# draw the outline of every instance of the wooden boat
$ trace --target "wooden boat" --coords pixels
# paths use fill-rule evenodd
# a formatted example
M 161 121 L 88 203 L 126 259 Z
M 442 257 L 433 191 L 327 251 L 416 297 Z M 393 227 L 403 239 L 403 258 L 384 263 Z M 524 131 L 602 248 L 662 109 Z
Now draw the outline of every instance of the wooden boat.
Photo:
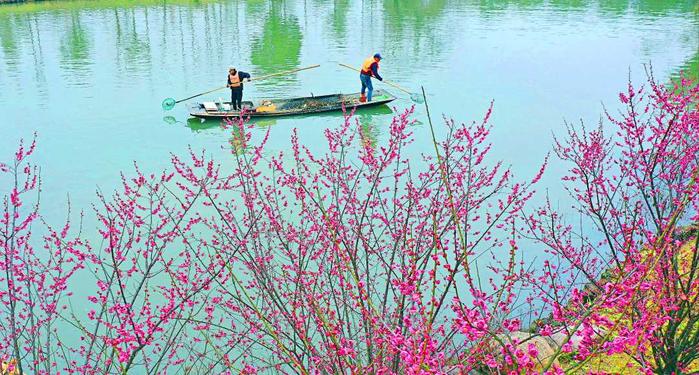
M 396 99 L 393 95 L 384 90 L 375 90 L 371 102 L 360 102 L 360 93 L 348 94 L 337 94 L 286 99 L 263 99 L 255 101 L 242 101 L 245 115 L 252 117 L 270 117 L 309 114 L 342 110 L 343 106 L 350 111 L 354 107 L 361 108 L 384 105 Z M 190 116 L 207 119 L 216 119 L 240 116 L 240 111 L 231 111 L 230 102 L 204 102 L 196 103 L 190 107 Z

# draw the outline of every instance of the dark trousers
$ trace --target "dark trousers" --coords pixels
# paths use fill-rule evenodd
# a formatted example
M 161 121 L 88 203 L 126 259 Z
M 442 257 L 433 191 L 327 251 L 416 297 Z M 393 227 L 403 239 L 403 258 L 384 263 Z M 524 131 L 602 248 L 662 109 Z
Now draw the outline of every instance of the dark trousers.
M 232 109 L 234 110 L 238 110 L 242 109 L 242 103 L 241 105 L 242 100 L 243 92 L 242 88 L 234 88 L 236 89 L 231 89 L 231 101 Z

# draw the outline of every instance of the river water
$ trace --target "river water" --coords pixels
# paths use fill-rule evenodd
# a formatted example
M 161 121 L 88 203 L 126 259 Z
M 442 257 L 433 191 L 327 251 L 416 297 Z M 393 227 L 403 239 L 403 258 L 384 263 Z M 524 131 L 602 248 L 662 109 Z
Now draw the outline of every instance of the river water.
M 231 1 L 79 0 L 0 5 L 0 162 L 10 159 L 19 140 L 37 135 L 39 147 L 34 161 L 41 166 L 43 214 L 56 223 L 65 217 L 65 205 L 69 196 L 74 210 L 89 210 L 97 189 L 107 192 L 117 189 L 121 171 L 130 172 L 135 161 L 144 172 L 158 172 L 169 165 L 170 153 L 185 154 L 188 148 L 203 150 L 222 161 L 230 158 L 229 133 L 216 123 L 189 119 L 184 104 L 167 113 L 159 105 L 165 97 L 183 98 L 224 84 L 230 64 L 257 76 L 319 63 L 321 68 L 246 85 L 245 97 L 285 97 L 356 92 L 360 88 L 357 74 L 339 66 L 338 62 L 356 66 L 376 51 L 383 55 L 381 74 L 417 92 L 424 85 L 432 112 L 464 122 L 480 119 L 494 100 L 493 158 L 504 160 L 522 180 L 532 177 L 551 148 L 553 135 L 562 133 L 565 121 L 595 124 L 600 120 L 604 105 L 614 112 L 618 94 L 630 80 L 641 84 L 645 78 L 645 69 L 650 63 L 657 81 L 666 82 L 685 68 L 699 64 L 699 10 L 695 1 L 635 0 L 538 0 L 516 1 L 395 0 L 267 0 Z M 341 125 L 343 117 L 339 114 L 285 118 L 255 122 L 254 133 L 270 131 L 269 154 L 289 149 L 292 130 L 298 129 L 300 141 L 316 151 L 323 152 L 323 130 Z M 376 83 L 400 97 L 388 107 L 358 112 L 357 119 L 378 144 L 386 140 L 393 111 L 399 112 L 413 105 L 407 95 Z M 415 106 L 415 156 L 432 151 L 423 105 Z M 561 206 L 566 201 L 558 182 L 564 167 L 552 161 L 542 185 Z M 227 98 L 227 91 L 205 95 L 207 99 Z

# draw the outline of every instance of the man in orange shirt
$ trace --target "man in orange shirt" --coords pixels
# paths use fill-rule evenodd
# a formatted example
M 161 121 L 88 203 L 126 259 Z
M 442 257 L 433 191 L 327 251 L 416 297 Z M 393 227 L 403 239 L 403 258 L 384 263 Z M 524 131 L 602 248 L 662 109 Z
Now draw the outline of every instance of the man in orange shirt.
M 380 54 L 376 53 L 371 57 L 367 58 L 362 65 L 360 76 L 360 80 L 362 84 L 361 94 L 362 100 L 365 96 L 365 92 L 368 88 L 368 94 L 365 98 L 369 101 L 373 100 L 372 99 L 373 87 L 372 83 L 371 78 L 374 77 L 380 81 L 383 81 L 382 77 L 378 73 L 379 63 L 382 58 Z
M 242 110 L 243 83 L 243 79 L 250 79 L 250 74 L 241 71 L 237 71 L 235 67 L 230 67 L 229 70 L 227 85 L 231 90 L 231 105 L 233 110 Z

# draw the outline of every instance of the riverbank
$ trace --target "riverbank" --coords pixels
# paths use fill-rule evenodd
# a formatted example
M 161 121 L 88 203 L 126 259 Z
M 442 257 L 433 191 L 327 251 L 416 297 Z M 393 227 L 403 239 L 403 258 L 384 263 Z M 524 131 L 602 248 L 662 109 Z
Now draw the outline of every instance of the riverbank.
M 529 344 L 533 344 L 538 350 L 538 355 L 537 359 L 541 365 L 547 364 L 555 356 L 554 363 L 566 370 L 575 369 L 574 373 L 594 373 L 635 374 L 640 373 L 642 369 L 634 357 L 642 353 L 648 358 L 652 358 L 652 349 L 647 347 L 636 347 L 634 352 L 624 352 L 608 354 L 603 349 L 607 343 L 612 343 L 617 340 L 620 333 L 632 329 L 634 322 L 613 311 L 609 311 L 601 315 L 615 323 L 614 329 L 608 331 L 603 327 L 594 327 L 595 334 L 594 339 L 597 343 L 593 347 L 599 347 L 599 353 L 587 356 L 582 362 L 576 359 L 579 347 L 584 335 L 581 329 L 569 335 L 559 331 L 561 327 L 553 328 L 553 334 L 542 336 L 540 327 L 555 324 L 550 316 L 546 321 L 540 321 L 527 332 L 513 332 L 509 338 L 520 343 L 516 346 L 522 350 L 526 350 Z M 692 277 L 689 272 L 689 263 L 694 255 L 699 231 L 699 224 L 680 228 L 674 236 L 675 240 L 682 242 L 677 258 L 676 264 L 680 265 L 683 278 Z M 615 284 L 615 271 L 609 270 L 602 275 L 599 285 Z M 593 301 L 597 295 L 593 286 L 589 285 L 585 290 L 586 300 Z M 699 359 L 695 359 L 685 370 L 691 373 L 699 372 Z M 649 282 L 653 282 L 657 279 L 665 276 L 656 272 L 650 272 L 647 276 Z M 644 292 L 646 300 L 653 300 L 655 291 L 651 289 Z M 685 333 L 681 329 L 676 335 L 681 335 Z M 569 345 L 568 350 L 563 350 L 567 343 Z

